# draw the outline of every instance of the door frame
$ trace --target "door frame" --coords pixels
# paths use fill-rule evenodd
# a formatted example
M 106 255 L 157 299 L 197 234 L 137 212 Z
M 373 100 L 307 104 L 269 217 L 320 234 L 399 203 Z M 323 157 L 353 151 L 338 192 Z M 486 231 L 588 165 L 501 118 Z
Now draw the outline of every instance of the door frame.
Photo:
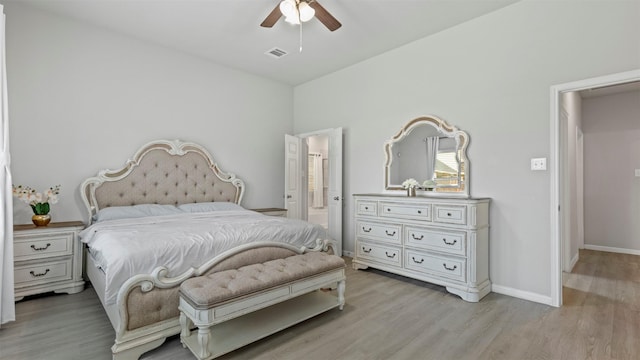
M 342 256 L 343 236 L 343 228 L 344 218 L 342 208 L 344 204 L 343 187 L 343 172 L 342 168 L 344 160 L 340 160 L 339 182 L 340 180 L 339 194 L 331 193 L 331 186 L 329 186 L 330 190 L 328 197 L 328 234 L 334 238 L 338 246 L 336 250 L 337 255 Z M 331 139 L 336 134 L 336 130 L 340 132 L 340 157 L 343 158 L 343 136 L 344 132 L 342 127 L 317 130 L 293 135 L 306 143 L 306 139 L 315 136 L 326 136 L 328 141 L 328 151 L 329 167 L 333 166 L 332 159 L 334 155 L 331 144 Z M 304 198 L 302 213 L 308 221 L 308 205 L 306 199 L 307 184 L 305 183 L 299 190 L 299 196 Z M 301 171 L 303 171 L 305 180 L 307 179 L 306 175 L 308 171 L 307 160 L 308 148 L 306 145 L 304 153 L 300 155 L 304 162 L 301 166 Z M 332 211 L 332 199 L 336 201 L 339 208 L 333 207 Z M 332 215 L 335 215 L 334 220 L 332 223 Z M 330 177 L 329 182 L 332 181 Z M 335 199 L 332 197 L 338 197 Z
M 560 142 L 560 132 L 562 104 L 561 99 L 563 93 L 616 85 L 637 81 L 640 81 L 640 69 L 555 85 L 550 87 L 550 109 L 551 113 L 550 120 L 550 158 L 553 164 L 550 168 L 550 243 L 551 287 L 550 295 L 551 305 L 557 307 L 562 306 L 562 289 L 563 249 L 564 245 L 561 240 L 561 211 L 564 211 L 560 207 L 562 194 L 561 189 L 562 184 L 565 179 L 561 178 L 560 160 L 561 146 L 566 144 Z

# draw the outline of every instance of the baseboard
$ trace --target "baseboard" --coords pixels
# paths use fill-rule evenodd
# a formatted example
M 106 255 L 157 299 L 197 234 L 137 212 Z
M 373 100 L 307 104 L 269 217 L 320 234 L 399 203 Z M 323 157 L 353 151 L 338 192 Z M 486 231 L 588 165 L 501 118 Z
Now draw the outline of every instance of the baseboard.
M 354 253 L 350 251 L 347 251 L 343 250 L 342 252 L 343 256 L 351 257 L 352 258 L 354 257 Z
M 493 292 L 534 302 L 552 306 L 552 301 L 551 297 L 531 292 L 521 290 L 505 286 L 497 285 L 494 282 L 491 287 Z
M 585 244 L 584 248 L 590 250 L 602 251 L 609 252 L 627 254 L 636 255 L 640 255 L 640 250 L 622 248 L 610 247 L 606 246 L 590 245 Z
M 579 259 L 579 253 L 578 251 L 572 259 L 571 259 L 569 267 L 569 271 L 567 272 L 571 272 L 578 261 Z

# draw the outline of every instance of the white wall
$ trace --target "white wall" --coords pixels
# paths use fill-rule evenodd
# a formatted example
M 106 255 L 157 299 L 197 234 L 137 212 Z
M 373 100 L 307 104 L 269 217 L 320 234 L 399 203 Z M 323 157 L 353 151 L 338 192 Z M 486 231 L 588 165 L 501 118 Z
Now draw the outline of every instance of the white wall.
M 13 3 L 4 7 L 7 15 L 7 60 L 12 168 L 14 182 L 42 189 L 57 184 L 62 184 L 61 201 L 52 208 L 53 221 L 87 219 L 79 194 L 79 185 L 84 178 L 95 175 L 99 169 L 120 167 L 143 144 L 156 139 L 178 139 L 200 143 L 210 151 L 221 168 L 245 180 L 247 187 L 243 204 L 248 207 L 282 207 L 284 162 L 283 134 L 292 131 L 292 87 L 269 80 L 229 69 L 198 58 Z M 15 202 L 14 223 L 30 223 L 31 210 L 25 204 Z
M 383 142 L 392 136 L 409 120 L 422 115 L 433 114 L 468 132 L 471 138 L 468 154 L 471 163 L 470 190 L 473 197 L 491 197 L 490 271 L 495 290 L 550 302 L 550 173 L 529 171 L 531 157 L 550 157 L 550 86 L 557 84 L 640 68 L 640 1 L 523 1 L 500 10 L 299 86 L 294 89 L 294 125 L 296 133 L 342 126 L 345 132 L 344 185 L 344 249 L 353 252 L 354 241 L 352 193 L 380 192 L 383 187 Z M 322 98 L 322 103 L 312 100 Z
M 634 169 L 640 169 L 640 91 L 635 91 L 600 97 L 588 98 L 583 99 L 583 120 L 585 160 L 585 247 L 601 247 L 603 251 L 609 248 L 627 250 L 632 253 L 640 254 L 640 181 L 640 177 L 634 176 Z

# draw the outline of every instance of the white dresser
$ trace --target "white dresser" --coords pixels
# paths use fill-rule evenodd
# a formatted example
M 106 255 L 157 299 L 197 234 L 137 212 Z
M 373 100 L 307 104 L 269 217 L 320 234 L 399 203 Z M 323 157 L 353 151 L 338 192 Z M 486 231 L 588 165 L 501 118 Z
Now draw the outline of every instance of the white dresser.
M 408 197 L 404 195 L 370 194 L 355 194 L 355 249 L 353 263 L 354 269 L 364 269 L 370 267 L 444 286 L 450 292 L 460 296 L 466 301 L 477 302 L 491 291 L 491 283 L 489 279 L 489 207 L 490 199 L 451 198 L 439 197 Z
M 24 296 L 51 291 L 58 293 L 76 293 L 84 290 L 84 282 L 82 277 L 83 261 L 83 255 L 82 246 L 77 234 L 84 228 L 84 223 L 77 221 L 68 222 L 51 223 L 47 226 L 37 227 L 33 225 L 14 225 L 14 265 L 15 301 L 21 300 Z

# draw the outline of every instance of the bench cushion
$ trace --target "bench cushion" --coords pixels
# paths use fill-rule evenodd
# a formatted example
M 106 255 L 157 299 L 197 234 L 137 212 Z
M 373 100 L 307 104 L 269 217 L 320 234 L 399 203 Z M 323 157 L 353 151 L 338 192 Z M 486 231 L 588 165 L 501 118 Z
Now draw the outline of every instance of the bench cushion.
M 235 269 L 223 271 L 189 279 L 183 282 L 180 287 L 180 293 L 186 300 L 197 308 L 210 308 L 220 303 L 283 284 L 346 266 L 342 258 L 322 252 L 310 252 L 304 254 L 291 256 L 286 258 L 273 260 L 258 264 L 254 264 Z

